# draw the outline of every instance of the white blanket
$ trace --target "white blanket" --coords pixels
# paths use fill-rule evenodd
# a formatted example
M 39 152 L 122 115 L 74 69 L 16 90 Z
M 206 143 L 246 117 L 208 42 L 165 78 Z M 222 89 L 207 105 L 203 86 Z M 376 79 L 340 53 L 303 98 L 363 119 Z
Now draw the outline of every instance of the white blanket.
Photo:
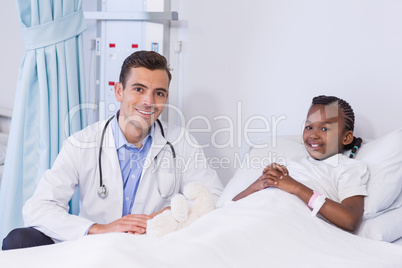
M 122 234 L 91 235 L 73 242 L 66 242 L 54 245 L 27 249 L 0 252 L 0 267 L 64 267 L 68 268 L 89 267 L 237 267 L 373 267 L 402 267 L 402 246 L 371 240 L 353 235 L 329 224 L 316 217 L 311 217 L 310 211 L 305 204 L 296 197 L 276 189 L 266 189 L 237 202 L 228 204 L 204 216 L 188 227 L 160 238 Z

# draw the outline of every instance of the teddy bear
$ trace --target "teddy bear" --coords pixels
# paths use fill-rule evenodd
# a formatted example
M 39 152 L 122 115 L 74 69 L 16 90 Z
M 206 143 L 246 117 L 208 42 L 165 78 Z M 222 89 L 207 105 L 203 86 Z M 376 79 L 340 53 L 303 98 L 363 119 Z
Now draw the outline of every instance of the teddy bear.
M 204 185 L 193 182 L 188 184 L 184 187 L 183 194 L 176 194 L 171 199 L 171 210 L 166 210 L 156 216 L 152 219 L 147 221 L 147 227 L 146 232 L 148 236 L 155 237 L 160 237 L 185 227 L 189 225 L 203 215 L 215 209 L 215 204 L 212 196 L 208 190 Z

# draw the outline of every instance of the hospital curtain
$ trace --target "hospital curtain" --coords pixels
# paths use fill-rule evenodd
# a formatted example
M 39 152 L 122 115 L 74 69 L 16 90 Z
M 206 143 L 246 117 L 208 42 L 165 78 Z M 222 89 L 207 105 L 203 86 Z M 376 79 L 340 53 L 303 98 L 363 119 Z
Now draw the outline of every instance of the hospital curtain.
M 31 197 L 43 172 L 52 165 L 65 139 L 70 135 L 86 126 L 87 122 L 85 112 L 81 107 L 85 101 L 85 88 L 82 44 L 83 40 L 82 34 L 86 27 L 81 0 L 16 0 L 26 52 L 20 67 L 5 163 L 0 194 L 0 243 L 11 229 L 23 226 L 22 208 L 26 200 Z M 74 203 L 73 209 L 77 209 L 78 204 Z

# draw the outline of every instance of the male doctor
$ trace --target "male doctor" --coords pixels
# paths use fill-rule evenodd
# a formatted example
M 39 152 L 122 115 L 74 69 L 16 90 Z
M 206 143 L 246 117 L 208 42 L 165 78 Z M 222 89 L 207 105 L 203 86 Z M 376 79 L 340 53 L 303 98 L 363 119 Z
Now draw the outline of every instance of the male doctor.
M 147 225 L 147 221 L 164 210 L 169 208 L 171 196 L 182 191 L 184 186 L 190 182 L 197 182 L 205 185 L 214 196 L 218 199 L 223 187 L 215 171 L 207 166 L 204 154 L 192 136 L 182 128 L 168 125 L 157 121 L 164 108 L 168 98 L 171 75 L 166 59 L 160 54 L 150 51 L 138 51 L 129 56 L 122 65 L 119 82 L 114 88 L 116 98 L 120 103 L 120 109 L 110 122 L 98 122 L 74 134 L 66 140 L 51 169 L 44 173 L 33 196 L 24 204 L 23 215 L 26 228 L 12 230 L 3 241 L 3 250 L 51 244 L 55 242 L 74 240 L 86 235 L 116 232 L 123 232 L 133 234 L 145 234 Z M 68 202 L 79 186 L 80 214 L 76 216 L 68 213 L 69 209 Z M 172 166 L 175 154 L 176 167 Z

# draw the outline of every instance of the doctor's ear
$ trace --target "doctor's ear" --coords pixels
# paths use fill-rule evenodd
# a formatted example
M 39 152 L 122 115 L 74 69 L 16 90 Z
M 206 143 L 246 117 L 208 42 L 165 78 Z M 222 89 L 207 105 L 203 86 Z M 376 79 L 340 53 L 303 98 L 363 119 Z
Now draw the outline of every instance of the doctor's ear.
M 115 96 L 117 101 L 120 102 L 122 101 L 122 96 L 123 86 L 120 82 L 116 82 L 118 83 L 115 83 L 114 88 Z

